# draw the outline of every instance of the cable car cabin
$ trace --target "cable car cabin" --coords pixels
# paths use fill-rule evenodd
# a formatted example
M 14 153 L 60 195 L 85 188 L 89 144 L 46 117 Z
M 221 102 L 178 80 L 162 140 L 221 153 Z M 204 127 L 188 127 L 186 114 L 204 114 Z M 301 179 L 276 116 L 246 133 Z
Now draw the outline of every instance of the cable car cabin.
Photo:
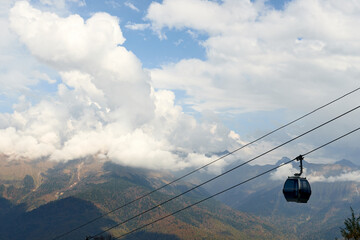
M 283 193 L 285 197 L 288 202 L 307 203 L 310 197 L 311 193 L 311 188 L 309 182 L 305 179 L 307 178 L 302 178 L 298 176 L 291 176 L 293 177 L 288 177 L 288 178 L 284 184 Z

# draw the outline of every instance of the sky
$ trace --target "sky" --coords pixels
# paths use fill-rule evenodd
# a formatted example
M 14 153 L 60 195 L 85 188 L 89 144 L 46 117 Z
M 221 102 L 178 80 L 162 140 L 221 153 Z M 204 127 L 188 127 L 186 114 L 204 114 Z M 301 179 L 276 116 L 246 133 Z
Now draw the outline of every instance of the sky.
M 93 157 L 102 160 L 110 160 L 128 166 L 156 169 L 182 170 L 191 167 L 199 167 L 217 158 L 216 153 L 231 151 L 292 120 L 344 94 L 359 87 L 360 65 L 360 1 L 316 0 L 269 1 L 259 0 L 161 0 L 157 1 L 137 0 L 30 0 L 26 1 L 2 0 L 0 4 L 0 63 L 0 152 L 9 161 L 18 160 L 35 161 L 41 159 L 53 161 L 67 161 L 80 158 Z M 358 105 L 360 101 L 360 93 L 356 92 L 344 99 L 214 165 L 214 172 L 237 159 L 246 161 Z M 257 160 L 254 164 L 273 164 L 284 156 L 293 158 L 358 127 L 360 114 L 358 110 L 320 129 Z M 316 163 L 330 163 L 346 158 L 360 165 L 359 132 L 312 154 L 305 160 Z

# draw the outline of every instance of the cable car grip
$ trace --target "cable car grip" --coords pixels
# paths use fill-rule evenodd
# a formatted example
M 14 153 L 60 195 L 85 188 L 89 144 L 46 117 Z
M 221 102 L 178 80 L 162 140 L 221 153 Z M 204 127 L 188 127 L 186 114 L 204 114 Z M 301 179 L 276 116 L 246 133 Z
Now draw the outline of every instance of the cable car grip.
M 303 172 L 303 168 L 302 161 L 304 158 L 302 155 L 298 155 L 300 156 L 296 157 L 296 160 L 299 161 L 300 161 L 300 167 L 299 165 L 300 169 L 300 173 L 297 173 L 293 174 L 297 177 L 300 177 Z

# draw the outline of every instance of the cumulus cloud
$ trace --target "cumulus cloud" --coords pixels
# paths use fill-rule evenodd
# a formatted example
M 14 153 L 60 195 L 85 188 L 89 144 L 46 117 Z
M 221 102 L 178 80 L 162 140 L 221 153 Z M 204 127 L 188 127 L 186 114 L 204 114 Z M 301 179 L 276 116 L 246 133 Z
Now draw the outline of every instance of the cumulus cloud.
M 360 9 L 359 3 L 352 2 L 340 7 L 337 1 L 321 1 L 295 0 L 288 3 L 283 11 L 275 10 L 259 4 L 254 4 L 249 1 L 238 1 L 228 0 L 221 2 L 194 0 L 165 0 L 161 3 L 153 2 L 148 10 L 147 17 L 151 22 L 153 30 L 165 34 L 165 28 L 188 29 L 209 34 L 209 38 L 202 43 L 207 51 L 207 60 L 190 59 L 167 65 L 151 71 L 152 79 L 156 87 L 173 88 L 185 90 L 190 97 L 189 99 L 196 109 L 214 109 L 219 110 L 232 108 L 246 111 L 269 110 L 287 107 L 302 107 L 304 96 L 318 101 L 326 94 L 336 93 L 340 85 L 343 90 L 355 88 L 359 74 L 360 34 L 356 30 L 360 20 L 358 13 Z M 289 96 L 298 96 L 290 99 Z
M 178 62 L 166 64 L 160 68 L 144 70 L 140 61 L 133 53 L 124 47 L 125 38 L 119 26 L 119 19 L 106 13 L 96 13 L 86 20 L 75 14 L 64 16 L 34 8 L 26 1 L 17 2 L 11 10 L 9 18 L 0 22 L 6 31 L 0 43 L 2 49 L 11 42 L 23 43 L 37 61 L 55 70 L 59 79 L 44 73 L 30 64 L 28 70 L 20 72 L 10 69 L 0 73 L 2 86 L 9 86 L 11 90 L 24 88 L 30 93 L 30 86 L 42 81 L 57 85 L 57 91 L 36 103 L 28 102 L 26 96 L 22 94 L 12 113 L 0 114 L 0 151 L 12 158 L 67 160 L 94 155 L 108 158 L 126 165 L 154 168 L 170 168 L 177 169 L 204 164 L 214 158 L 205 154 L 234 149 L 245 142 L 238 134 L 224 126 L 212 113 L 235 114 L 282 109 L 296 109 L 297 113 L 325 102 L 343 92 L 357 87 L 359 74 L 360 35 L 357 30 L 359 23 L 359 4 L 352 2 L 340 5 L 335 1 L 328 1 L 324 5 L 322 1 L 296 0 L 289 3 L 283 11 L 274 10 L 259 2 L 228 0 L 223 1 L 183 0 L 165 0 L 161 3 L 154 2 L 150 5 L 146 18 L 149 22 L 142 25 L 130 23 L 125 27 L 138 30 L 150 27 L 164 39 L 168 29 L 183 30 L 194 36 L 205 33 L 208 38 L 201 43 L 206 50 L 206 59 L 184 59 Z M 267 150 L 333 116 L 359 100 L 358 95 L 342 105 L 314 118 L 281 136 L 256 144 L 242 152 L 242 159 L 249 159 Z M 353 115 L 348 121 L 312 136 L 303 143 L 293 145 L 285 151 L 276 151 L 262 159 L 262 163 L 274 163 L 282 156 L 294 157 L 330 139 L 329 135 L 339 135 L 356 124 L 359 115 Z M 180 89 L 186 92 L 185 104 L 202 113 L 203 121 L 186 114 L 180 106 L 175 104 L 175 94 L 168 89 Z M 352 149 L 356 152 L 358 140 L 344 144 L 347 150 Z M 323 161 L 329 160 L 319 154 L 314 158 Z M 1 92 L 11 92 L 3 87 Z M 8 59 L 0 58 L 5 63 Z
M 147 18 L 152 21 L 153 28 L 162 36 L 161 31 L 164 27 L 181 29 L 186 27 L 201 31 L 204 31 L 213 35 L 218 35 L 225 31 L 224 28 L 231 29 L 237 27 L 237 21 L 241 21 L 251 19 L 255 20 L 257 14 L 250 1 L 224 1 L 223 8 L 216 1 L 204 1 L 198 0 L 194 1 L 190 0 L 166 0 L 161 3 L 153 2 L 150 6 L 148 10 Z
M 283 10 L 276 10 L 262 3 L 265 1 L 231 0 L 220 1 L 186 0 L 166 0 L 150 4 L 146 17 L 151 23 L 152 29 L 162 38 L 166 38 L 166 32 L 173 29 L 186 32 L 191 31 L 209 36 L 201 44 L 206 50 L 206 56 L 204 60 L 193 58 L 165 64 L 158 68 L 150 69 L 152 84 L 158 88 L 177 89 L 187 92 L 184 102 L 197 111 L 201 112 L 209 109 L 218 113 L 246 117 L 245 113 L 264 111 L 269 112 L 282 109 L 286 114 L 279 117 L 285 119 L 313 109 L 359 86 L 360 67 L 360 34 L 357 29 L 360 22 L 360 3 L 352 1 L 343 5 L 335 0 L 328 1 L 294 0 L 287 3 Z M 347 120 L 323 130 L 312 138 L 306 139 L 307 143 L 317 146 L 358 126 L 359 113 L 354 113 Z M 343 101 L 334 108 L 329 108 L 321 114 L 304 122 L 304 126 L 298 126 L 298 130 L 290 130 L 288 135 L 298 135 L 301 130 L 305 130 L 342 112 L 355 106 L 360 100 L 359 94 L 355 94 L 347 101 Z M 353 137 L 345 144 L 338 143 L 340 147 L 331 154 L 330 159 L 339 153 L 351 153 L 346 156 L 354 159 L 359 152 L 354 145 L 359 137 Z M 296 156 L 296 151 L 289 156 Z
M 86 21 L 77 15 L 71 15 L 66 18 L 62 18 L 53 13 L 43 12 L 32 7 L 26 2 L 18 2 L 11 11 L 10 20 L 12 29 L 18 33 L 20 38 L 27 46 L 32 54 L 48 64 L 61 71 L 68 84 L 71 79 L 75 79 L 81 75 L 87 75 L 87 80 L 71 80 L 70 87 L 76 87 L 72 84 L 77 84 L 77 89 L 81 83 L 83 87 L 91 82 L 95 85 L 88 86 L 93 91 L 102 92 L 107 96 L 105 105 L 119 116 L 129 113 L 134 122 L 146 122 L 151 116 L 151 110 L 153 106 L 150 99 L 150 89 L 147 76 L 141 67 L 141 63 L 132 52 L 128 51 L 120 45 L 124 43 L 125 39 L 118 24 L 118 19 L 105 13 L 97 13 Z M 120 106 L 127 111 L 120 111 Z M 69 77 L 74 74 L 78 76 Z
M 292 176 L 296 173 L 299 173 L 299 168 L 294 168 L 292 164 L 288 164 L 276 169 L 276 171 L 270 174 L 270 179 L 275 180 L 279 180 L 284 181 L 282 180 L 287 179 L 288 176 Z M 306 173 L 306 169 L 304 167 L 303 171 L 305 175 Z
M 0 66 L 1 64 L 0 73 L 0 111 L 10 112 L 12 105 L 18 105 L 17 102 L 22 96 L 27 98 L 33 96 L 32 100 L 39 101 L 38 94 L 32 91 L 33 87 L 38 85 L 47 86 L 51 85 L 55 83 L 55 79 L 51 72 L 44 73 L 45 67 L 31 56 L 25 49 L 19 41 L 18 37 L 10 27 L 9 14 L 10 8 L 15 4 L 16 0 L 5 0 L 0 2 L 0 27 L 1 31 L 0 46 Z
M 210 156 L 205 153 L 222 151 L 240 143 L 240 137 L 215 119 L 209 119 L 199 122 L 193 117 L 184 113 L 181 107 L 175 104 L 175 94 L 168 90 L 156 90 L 151 86 L 149 75 L 143 70 L 139 59 L 122 45 L 125 41 L 118 23 L 118 19 L 105 13 L 97 13 L 85 21 L 80 15 L 72 15 L 61 17 L 54 13 L 42 11 L 33 7 L 25 0 L 16 3 L 10 12 L 10 22 L 11 28 L 34 56 L 40 61 L 56 70 L 60 77 L 57 83 L 57 90 L 54 96 L 46 98 L 35 104 L 26 104 L 26 97 L 21 98 L 13 113 L 0 114 L 0 152 L 12 159 L 25 159 L 29 160 L 47 158 L 58 161 L 65 161 L 90 155 L 110 159 L 125 165 L 161 169 L 181 169 L 205 164 L 217 155 Z M 49 76 L 40 72 L 34 72 L 38 77 L 50 83 L 56 83 Z
M 53 13 L 47 12 L 43 12 L 30 6 L 28 2 L 17 2 L 10 12 L 10 21 L 12 29 L 19 34 L 20 38 L 28 47 L 33 54 L 44 61 L 51 63 L 59 67 L 67 67 L 72 64 L 78 64 L 86 59 L 93 57 L 99 54 L 101 56 L 103 52 L 107 53 L 111 49 L 118 45 L 123 43 L 125 40 L 118 24 L 118 19 L 105 13 L 100 13 L 96 14 L 85 22 L 79 15 L 71 15 L 66 18 L 62 18 Z
M 341 175 L 333 176 L 329 176 L 327 177 L 319 174 L 313 173 L 308 176 L 308 179 L 312 181 L 310 182 L 340 182 L 349 181 L 360 182 L 360 171 L 352 171 L 350 172 L 346 172 L 339 174 Z

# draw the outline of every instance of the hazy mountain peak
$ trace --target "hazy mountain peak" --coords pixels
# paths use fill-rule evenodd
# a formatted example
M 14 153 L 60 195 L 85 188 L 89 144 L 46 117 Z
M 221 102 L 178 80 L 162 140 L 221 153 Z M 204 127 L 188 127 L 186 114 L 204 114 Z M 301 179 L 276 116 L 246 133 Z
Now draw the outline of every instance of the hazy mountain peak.
M 334 163 L 335 164 L 346 166 L 353 168 L 354 167 L 358 167 L 358 166 L 349 160 L 343 159 Z
M 283 158 L 277 161 L 276 165 L 279 165 L 287 162 L 291 160 L 292 159 L 290 159 L 287 157 L 283 157 Z

